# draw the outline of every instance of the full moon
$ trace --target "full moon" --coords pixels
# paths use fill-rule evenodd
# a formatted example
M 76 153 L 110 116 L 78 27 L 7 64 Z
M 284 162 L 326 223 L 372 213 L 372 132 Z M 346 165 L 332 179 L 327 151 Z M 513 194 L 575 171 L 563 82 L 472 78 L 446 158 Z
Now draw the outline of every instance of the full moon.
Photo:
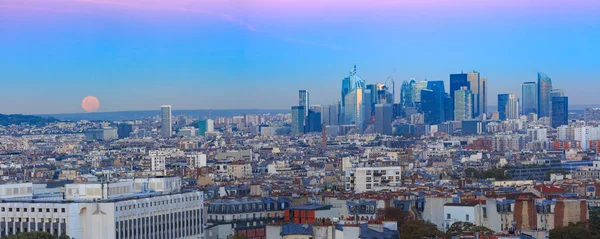
M 92 96 L 88 96 L 84 98 L 81 104 L 84 111 L 85 110 L 87 112 L 94 112 L 98 109 L 100 105 L 99 101 L 96 97 Z

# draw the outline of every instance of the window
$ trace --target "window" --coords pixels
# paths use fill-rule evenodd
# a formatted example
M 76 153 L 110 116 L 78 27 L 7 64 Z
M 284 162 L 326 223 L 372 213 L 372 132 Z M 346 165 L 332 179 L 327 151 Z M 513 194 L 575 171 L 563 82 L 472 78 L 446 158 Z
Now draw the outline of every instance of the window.
M 54 213 L 57 213 L 58 211 L 58 209 L 56 208 L 54 208 Z
M 447 214 L 447 219 L 451 219 L 451 214 Z
M 466 214 L 466 221 L 469 221 L 469 216 L 470 215 Z

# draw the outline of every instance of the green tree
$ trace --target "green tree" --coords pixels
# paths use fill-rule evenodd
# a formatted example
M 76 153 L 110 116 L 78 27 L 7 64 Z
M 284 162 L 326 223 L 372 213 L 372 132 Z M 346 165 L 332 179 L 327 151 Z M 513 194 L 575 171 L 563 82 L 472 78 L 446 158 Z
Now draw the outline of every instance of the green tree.
M 412 214 L 406 211 L 399 208 L 384 208 L 377 211 L 378 217 L 383 217 L 387 219 L 393 220 L 397 222 L 397 227 L 402 239 L 412 239 L 433 238 L 440 237 L 444 235 L 441 231 L 438 230 L 436 225 L 432 223 L 423 221 L 415 218 Z
M 452 238 L 453 236 L 457 236 L 461 235 L 466 232 L 472 232 L 481 233 L 485 236 L 489 236 L 494 234 L 494 231 L 486 227 L 482 226 L 476 226 L 475 224 L 468 222 L 455 222 L 450 226 L 446 232 L 446 237 L 448 238 Z
M 248 237 L 244 235 L 238 233 L 234 233 L 236 234 L 230 235 L 226 238 L 228 239 L 248 239 Z
M 595 237 L 593 234 L 585 223 L 571 223 L 567 226 L 555 228 L 551 230 L 549 235 L 551 239 L 594 239 L 599 238 L 597 232 Z

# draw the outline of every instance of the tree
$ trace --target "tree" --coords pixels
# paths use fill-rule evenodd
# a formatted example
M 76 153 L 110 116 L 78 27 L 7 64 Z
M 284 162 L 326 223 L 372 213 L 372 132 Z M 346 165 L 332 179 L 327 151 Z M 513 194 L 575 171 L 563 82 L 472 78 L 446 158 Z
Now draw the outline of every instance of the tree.
M 468 222 L 455 222 L 450 226 L 446 232 L 446 236 L 447 238 L 451 238 L 454 236 L 462 235 L 463 233 L 468 232 L 482 233 L 482 235 L 487 236 L 493 235 L 494 231 L 486 227 L 482 226 L 476 226 L 475 224 Z
M 406 220 L 403 224 L 399 226 L 398 230 L 400 234 L 402 239 L 414 239 L 429 238 L 433 238 L 442 237 L 444 234 L 440 231 L 438 229 L 436 225 L 432 223 L 419 220 Z
M 248 237 L 244 235 L 240 234 L 236 232 L 237 233 L 232 234 L 234 235 L 230 235 L 226 238 L 229 239 L 248 239 Z
M 425 237 L 430 238 L 440 237 L 444 235 L 441 231 L 438 230 L 436 225 L 432 223 L 416 219 L 411 213 L 406 211 L 399 208 L 392 208 L 388 207 L 388 208 L 378 210 L 377 216 L 396 221 L 397 223 L 397 227 L 402 239 L 420 239 Z
M 59 236 L 61 237 L 57 237 L 49 233 L 41 231 L 34 231 L 32 232 L 26 232 L 8 236 L 2 238 L 11 239 L 68 239 L 71 237 L 64 235 Z
M 571 223 L 567 226 L 555 228 L 550 231 L 550 238 L 555 239 L 581 239 L 596 238 L 600 238 L 596 232 L 594 237 L 592 232 L 589 230 L 588 226 L 584 223 L 578 222 L 580 223 Z

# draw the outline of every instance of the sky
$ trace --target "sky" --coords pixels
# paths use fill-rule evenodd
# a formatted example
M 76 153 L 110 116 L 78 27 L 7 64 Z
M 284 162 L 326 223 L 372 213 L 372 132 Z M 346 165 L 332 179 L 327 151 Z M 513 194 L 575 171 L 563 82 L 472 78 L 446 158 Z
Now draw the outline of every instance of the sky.
M 571 104 L 600 104 L 600 1 L 592 0 L 257 0 L 0 0 L 0 113 L 46 114 L 83 112 L 80 101 L 90 94 L 100 100 L 100 111 L 158 110 L 162 104 L 171 104 L 174 109 L 287 109 L 298 102 L 298 89 L 309 89 L 311 104 L 330 104 L 340 99 L 341 82 L 355 63 L 359 75 L 368 83 L 383 82 L 395 72 L 397 93 L 403 80 L 445 80 L 447 91 L 449 74 L 476 70 L 489 80 L 489 105 L 495 105 L 498 93 L 515 93 L 520 96 L 522 82 L 536 80 L 537 72 L 543 72 L 551 77 L 555 88 L 563 89 Z

